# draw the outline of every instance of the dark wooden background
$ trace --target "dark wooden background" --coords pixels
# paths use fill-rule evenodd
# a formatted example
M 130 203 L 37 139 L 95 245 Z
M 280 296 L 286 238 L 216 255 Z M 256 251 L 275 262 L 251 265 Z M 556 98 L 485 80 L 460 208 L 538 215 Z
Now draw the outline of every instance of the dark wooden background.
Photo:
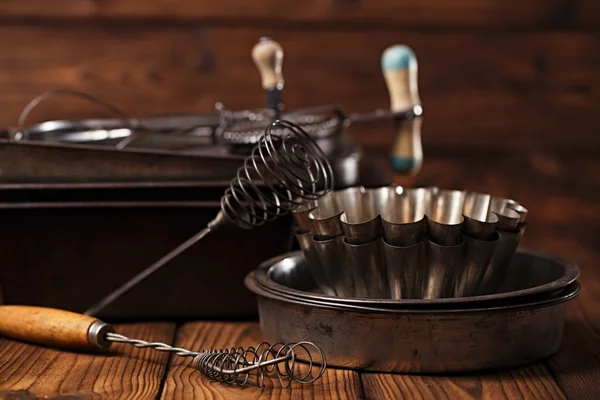
M 271 0 L 0 0 L 0 126 L 13 126 L 26 103 L 41 92 L 57 88 L 73 88 L 93 93 L 138 116 L 179 112 L 210 112 L 218 100 L 233 109 L 263 106 L 264 98 L 249 51 L 260 36 L 269 35 L 280 41 L 285 50 L 286 104 L 290 108 L 340 102 L 350 113 L 388 107 L 387 95 L 379 65 L 380 52 L 390 44 L 405 43 L 415 49 L 420 65 L 420 85 L 425 114 L 423 133 L 425 156 L 424 168 L 412 183 L 482 191 L 517 199 L 530 209 L 524 246 L 575 260 L 581 266 L 583 292 L 569 307 L 562 351 L 539 367 L 506 373 L 506 377 L 426 378 L 416 390 L 446 390 L 449 385 L 477 397 L 550 398 L 535 385 L 525 391 L 521 374 L 536 382 L 551 375 L 568 398 L 598 398 L 600 369 L 600 205 L 600 146 L 598 117 L 600 109 L 600 0 L 304 0 L 293 2 Z M 351 135 L 363 148 L 375 168 L 385 169 L 392 138 L 390 126 L 383 124 L 366 129 L 351 128 Z M 99 116 L 104 114 L 91 104 L 57 98 L 35 111 L 32 120 Z M 484 382 L 517 382 L 510 393 Z M 394 385 L 414 388 L 411 378 L 393 377 Z M 162 340 L 174 337 L 171 330 Z
M 284 46 L 285 101 L 289 108 L 334 103 L 342 104 L 348 112 L 363 112 L 388 106 L 387 93 L 380 70 L 380 57 L 384 47 L 401 42 L 415 49 L 420 65 L 420 89 L 425 112 L 423 131 L 425 158 L 423 171 L 410 183 L 469 189 L 515 198 L 531 209 L 529 220 L 551 224 L 556 229 L 583 226 L 599 245 L 600 149 L 598 116 L 600 109 L 600 3 L 596 0 L 529 0 L 517 2 L 502 0 L 309 0 L 294 3 L 275 0 L 5 0 L 0 3 L 0 126 L 13 126 L 26 103 L 41 92 L 57 88 L 71 88 L 88 91 L 110 101 L 135 116 L 189 112 L 211 112 L 218 100 L 233 109 L 261 107 L 265 99 L 249 52 L 259 37 L 269 34 Z M 387 169 L 387 158 L 393 138 L 389 123 L 351 128 L 350 133 L 377 168 Z M 56 98 L 36 109 L 30 121 L 107 115 L 93 105 L 78 100 Z
M 289 108 L 338 102 L 351 112 L 387 107 L 388 99 L 379 65 L 382 50 L 390 44 L 405 43 L 414 48 L 420 62 L 420 87 L 426 114 L 424 141 L 429 152 L 467 151 L 471 152 L 494 151 L 531 153 L 556 152 L 579 157 L 599 152 L 597 113 L 599 109 L 600 6 L 596 0 L 531 0 L 516 2 L 501 0 L 305 0 L 297 3 L 274 0 L 31 0 L 9 1 L 0 1 L 0 126 L 14 125 L 23 106 L 33 97 L 51 88 L 66 87 L 89 91 L 113 102 L 135 116 L 174 112 L 209 112 L 218 100 L 235 109 L 264 105 L 257 72 L 250 58 L 250 49 L 261 35 L 270 35 L 281 42 L 286 52 L 284 72 L 287 81 L 285 99 Z M 33 118 L 87 117 L 102 114 L 92 105 L 76 101 L 53 101 L 42 108 Z M 391 138 L 387 129 L 375 129 L 355 134 L 370 148 L 385 150 Z
M 210 112 L 218 100 L 233 109 L 260 107 L 265 101 L 249 51 L 260 36 L 269 35 L 281 42 L 286 52 L 284 66 L 286 104 L 291 108 L 339 102 L 351 113 L 388 107 L 387 92 L 378 66 L 382 50 L 390 44 L 405 43 L 414 48 L 420 63 L 420 89 L 425 111 L 423 133 L 425 164 L 415 183 L 458 187 L 517 198 L 532 209 L 531 218 L 555 223 L 600 222 L 596 206 L 598 198 L 600 139 L 597 119 L 600 106 L 600 3 L 595 0 L 531 0 L 516 2 L 501 0 L 306 0 L 294 3 L 275 0 L 25 0 L 0 2 L 0 126 L 15 125 L 20 111 L 34 96 L 53 88 L 73 88 L 90 92 L 108 100 L 136 116 L 183 112 Z M 96 106 L 77 100 L 57 98 L 36 109 L 31 121 L 46 119 L 105 116 Z M 390 126 L 351 127 L 351 136 L 384 168 L 392 138 Z

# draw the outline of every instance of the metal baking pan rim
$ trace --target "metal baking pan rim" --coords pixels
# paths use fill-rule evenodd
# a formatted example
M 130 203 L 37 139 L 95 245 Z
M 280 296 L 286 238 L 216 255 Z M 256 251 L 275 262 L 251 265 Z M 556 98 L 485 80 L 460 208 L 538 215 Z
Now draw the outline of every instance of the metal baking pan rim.
M 64 190 L 74 190 L 113 189 L 151 189 L 174 188 L 193 188 L 220 187 L 227 188 L 230 184 L 230 180 L 199 181 L 195 180 L 187 181 L 118 181 L 112 182 L 108 181 L 96 182 L 49 182 L 27 183 L 0 183 L 0 191 L 9 190 Z
M 265 297 L 279 302 L 315 308 L 319 308 L 337 311 L 346 312 L 377 314 L 405 314 L 432 315 L 443 316 L 448 314 L 454 315 L 491 312 L 518 311 L 524 311 L 548 307 L 567 302 L 577 297 L 581 290 L 581 286 L 577 280 L 561 290 L 562 293 L 558 296 L 554 296 L 541 300 L 530 301 L 527 303 L 517 303 L 509 305 L 501 305 L 485 307 L 471 307 L 444 309 L 424 308 L 381 308 L 350 305 L 337 303 L 309 301 L 295 297 L 269 291 L 255 282 L 255 275 L 256 269 L 247 275 L 244 281 L 245 286 L 259 297 Z
M 58 120 L 50 120 L 41 122 L 24 129 L 24 131 L 30 134 L 45 134 L 50 132 L 69 131 L 87 129 L 115 129 L 119 128 L 130 129 L 134 126 L 135 121 L 131 119 L 113 119 L 91 118 L 93 119 L 77 120 L 60 119 Z
M 134 201 L 130 202 L 126 201 L 91 201 L 89 202 L 28 202 L 0 203 L 0 210 L 5 209 L 49 209 L 82 208 L 193 208 L 220 207 L 220 201 Z
M 153 122 L 155 123 L 175 118 L 182 119 L 186 118 L 195 121 L 202 120 L 205 122 L 204 127 L 214 127 L 218 126 L 220 118 L 219 114 L 170 114 L 166 115 L 160 115 L 143 118 L 95 118 L 74 120 L 62 119 L 44 121 L 23 129 L 30 134 L 44 134 L 52 132 L 81 130 L 90 129 L 135 129 L 146 125 Z
M 199 154 L 187 152 L 162 150 L 134 148 L 117 149 L 113 147 L 83 144 L 56 143 L 51 142 L 24 140 L 19 141 L 0 139 L 0 145 L 10 145 L 28 147 L 34 147 L 59 148 L 77 151 L 96 151 L 110 153 L 112 152 L 159 155 L 161 156 L 181 158 L 183 157 L 213 159 L 222 161 L 223 159 L 244 161 L 245 156 L 233 155 L 215 154 L 205 153 Z
M 392 306 L 428 306 L 458 304 L 506 300 L 556 291 L 569 285 L 577 280 L 580 274 L 579 268 L 574 262 L 551 255 L 525 249 L 518 249 L 517 253 L 532 255 L 549 259 L 565 266 L 565 271 L 562 277 L 549 283 L 529 288 L 496 294 L 453 298 L 431 299 L 410 299 L 396 300 L 388 299 L 339 297 L 316 293 L 309 293 L 280 284 L 272 280 L 268 275 L 268 270 L 276 263 L 286 258 L 299 257 L 303 258 L 302 251 L 297 251 L 278 256 L 264 262 L 256 269 L 257 275 L 257 282 L 270 291 L 292 295 L 306 300 L 331 302 L 346 305 L 368 305 L 375 306 L 379 305 Z

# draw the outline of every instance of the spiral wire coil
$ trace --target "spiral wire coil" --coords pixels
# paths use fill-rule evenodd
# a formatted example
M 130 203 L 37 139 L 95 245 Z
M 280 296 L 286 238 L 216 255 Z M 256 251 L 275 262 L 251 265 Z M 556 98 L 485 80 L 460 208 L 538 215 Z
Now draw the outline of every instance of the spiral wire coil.
M 300 342 L 292 344 L 277 343 L 272 345 L 264 341 L 256 347 L 204 351 L 194 359 L 194 366 L 210 378 L 222 383 L 244 385 L 253 377 L 257 386 L 264 387 L 265 376 L 276 376 L 282 387 L 287 387 L 293 382 L 308 384 L 313 382 L 322 376 L 326 368 L 326 359 L 322 350 L 311 342 Z M 303 352 L 306 360 L 303 369 L 297 361 L 299 350 Z M 313 359 L 312 353 L 318 353 L 320 360 Z
M 264 341 L 255 347 L 223 349 L 217 350 L 212 349 L 195 352 L 182 348 L 174 347 L 161 342 L 148 342 L 143 340 L 130 338 L 110 331 L 106 336 L 106 341 L 130 344 L 138 348 L 149 348 L 159 351 L 170 352 L 183 357 L 194 357 L 193 365 L 207 377 L 218 382 L 229 384 L 246 385 L 252 379 L 257 386 L 264 387 L 266 376 L 276 376 L 282 387 L 288 387 L 293 382 L 304 384 L 312 383 L 322 376 L 326 368 L 326 358 L 324 352 L 317 346 L 310 342 L 301 342 L 290 344 L 277 343 L 272 345 Z M 303 356 L 305 363 L 296 363 L 299 355 Z M 313 359 L 313 354 L 318 355 L 318 359 Z
M 300 127 L 288 121 L 276 120 L 267 127 L 264 134 L 238 171 L 221 200 L 221 209 L 232 222 L 244 229 L 261 226 L 266 222 L 288 213 L 296 206 L 316 200 L 332 190 L 334 185 L 332 168 L 326 156 L 315 141 Z M 259 181 L 270 190 L 262 191 L 258 185 Z

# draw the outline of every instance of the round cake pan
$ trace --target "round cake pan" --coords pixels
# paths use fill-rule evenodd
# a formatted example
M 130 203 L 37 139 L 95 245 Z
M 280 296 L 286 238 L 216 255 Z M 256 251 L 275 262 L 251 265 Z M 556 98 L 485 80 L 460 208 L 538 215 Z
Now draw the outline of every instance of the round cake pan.
M 391 372 L 432 373 L 460 372 L 514 366 L 542 359 L 556 352 L 561 343 L 567 302 L 577 296 L 581 287 L 576 281 L 560 289 L 547 293 L 468 305 L 462 304 L 426 309 L 369 307 L 290 297 L 264 288 L 256 280 L 257 272 L 289 257 L 283 256 L 268 261 L 245 278 L 246 286 L 257 295 L 261 329 L 268 340 L 283 342 L 311 341 L 321 347 L 327 357 L 328 364 L 339 367 Z M 307 274 L 300 269 L 296 271 L 299 279 Z M 311 280 L 307 279 L 303 282 L 308 286 Z
M 311 301 L 321 301 L 371 307 L 450 307 L 454 305 L 466 305 L 474 303 L 487 303 L 491 301 L 506 300 L 546 293 L 551 293 L 561 289 L 575 281 L 579 275 L 579 267 L 572 262 L 526 250 L 517 250 L 508 268 L 505 281 L 502 285 L 498 293 L 489 295 L 434 299 L 404 299 L 400 300 L 386 299 L 340 297 L 323 294 L 316 289 L 316 285 L 305 265 L 306 261 L 301 252 L 293 252 L 263 263 L 256 271 L 255 278 L 258 284 L 266 290 L 280 293 L 286 296 L 292 296 Z

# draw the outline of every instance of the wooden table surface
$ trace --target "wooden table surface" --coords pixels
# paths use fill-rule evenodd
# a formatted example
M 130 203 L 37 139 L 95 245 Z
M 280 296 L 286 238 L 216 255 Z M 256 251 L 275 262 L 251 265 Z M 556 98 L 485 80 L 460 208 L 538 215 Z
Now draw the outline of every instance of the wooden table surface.
M 218 399 L 299 398 L 367 399 L 416 398 L 452 399 L 461 398 L 495 398 L 528 399 L 592 398 L 599 393 L 597 389 L 585 387 L 585 382 L 593 383 L 594 364 L 584 366 L 577 363 L 594 359 L 593 354 L 578 354 L 571 349 L 578 346 L 575 329 L 569 327 L 564 350 L 548 361 L 509 370 L 456 376 L 430 376 L 366 373 L 348 370 L 328 368 L 322 379 L 311 385 L 295 385 L 285 390 L 273 385 L 263 388 L 230 386 L 210 381 L 190 366 L 190 359 L 185 359 L 149 350 L 141 350 L 125 345 L 115 345 L 110 355 L 92 355 L 55 350 L 3 339 L 0 344 L 0 398 L 13 399 L 46 397 L 55 398 L 160 398 L 167 399 L 214 398 Z M 202 322 L 188 323 L 178 327 L 172 323 L 137 323 L 117 325 L 115 329 L 126 335 L 170 343 L 187 348 L 207 348 L 257 344 L 262 336 L 257 324 L 250 322 Z
M 572 252 L 582 267 L 583 291 L 569 306 L 563 342 L 559 353 L 545 361 L 509 370 L 450 376 L 430 376 L 368 373 L 329 368 L 323 378 L 312 385 L 296 385 L 290 389 L 245 387 L 241 388 L 211 382 L 189 366 L 190 361 L 154 351 L 137 349 L 130 346 L 116 344 L 109 355 L 94 355 L 56 350 L 0 338 L 0 398 L 13 399 L 47 398 L 161 398 L 166 399 L 213 398 L 217 399 L 292 398 L 355 398 L 378 399 L 404 398 L 441 399 L 471 398 L 550 399 L 559 398 L 580 399 L 600 399 L 600 272 L 597 268 L 600 254 L 587 237 L 568 232 L 547 230 L 531 226 L 528 230 L 525 241 L 530 247 L 552 249 L 557 253 Z M 167 322 L 132 323 L 116 325 L 117 331 L 127 335 L 152 341 L 159 341 L 190 349 L 223 348 L 238 345 L 255 345 L 262 340 L 257 322 L 228 322 L 198 321 L 178 325 Z
M 598 183 L 600 161 L 570 156 L 550 158 L 540 154 L 532 154 L 526 157 L 497 159 L 495 163 L 485 163 L 489 155 L 451 156 L 456 162 L 430 154 L 416 184 L 429 184 L 438 182 L 445 187 L 460 187 L 501 194 L 510 194 L 530 207 L 529 225 L 521 246 L 572 259 L 580 265 L 583 289 L 579 297 L 569 304 L 563 341 L 560 351 L 549 359 L 535 364 L 507 370 L 447 376 L 383 374 L 329 368 L 322 379 L 311 385 L 297 385 L 289 389 L 228 386 L 210 381 L 188 365 L 190 361 L 154 351 L 137 349 L 126 345 L 115 345 L 109 355 L 94 355 L 56 350 L 0 338 L 0 398 L 22 399 L 39 398 L 162 398 L 167 399 L 212 398 L 217 399 L 290 398 L 445 399 L 470 398 L 551 399 L 558 398 L 581 399 L 600 399 L 600 270 L 600 242 L 598 197 L 592 186 Z M 117 331 L 130 336 L 195 349 L 255 345 L 262 340 L 257 322 L 231 322 L 197 321 L 178 325 L 173 322 L 149 322 L 120 324 L 116 326 Z
M 281 42 L 286 52 L 284 67 L 286 108 L 292 109 L 320 104 L 342 104 L 349 112 L 365 112 L 388 106 L 387 92 L 378 67 L 382 49 L 394 43 L 408 43 L 419 57 L 419 83 L 425 110 L 423 133 L 425 164 L 415 183 L 467 189 L 518 199 L 530 209 L 529 224 L 522 246 L 575 260 L 581 266 L 583 291 L 569 306 L 562 347 L 554 357 L 536 364 L 508 370 L 465 375 L 435 376 L 378 374 L 329 369 L 323 379 L 310 386 L 295 386 L 289 390 L 230 387 L 210 382 L 179 359 L 160 353 L 117 344 L 108 356 L 59 351 L 0 338 L 0 398 L 297 398 L 450 399 L 539 398 L 600 399 L 600 144 L 598 138 L 600 8 L 598 0 L 532 0 L 515 3 L 506 0 L 382 1 L 305 0 L 300 6 L 275 0 L 240 1 L 160 0 L 29 0 L 28 2 L 0 1 L 0 84 L 0 127 L 12 126 L 27 103 L 42 92 L 58 88 L 76 88 L 108 100 L 134 116 L 210 112 L 218 100 L 233 110 L 260 106 L 265 101 L 249 51 L 260 36 L 271 36 Z M 199 321 L 180 325 L 173 322 L 132 323 L 115 326 L 123 334 L 197 349 L 258 343 L 262 337 L 256 323 Z M 66 98 L 40 106 L 29 121 L 100 116 L 97 104 Z M 379 157 L 372 169 L 385 169 L 391 143 L 390 126 L 356 133 L 361 142 Z

